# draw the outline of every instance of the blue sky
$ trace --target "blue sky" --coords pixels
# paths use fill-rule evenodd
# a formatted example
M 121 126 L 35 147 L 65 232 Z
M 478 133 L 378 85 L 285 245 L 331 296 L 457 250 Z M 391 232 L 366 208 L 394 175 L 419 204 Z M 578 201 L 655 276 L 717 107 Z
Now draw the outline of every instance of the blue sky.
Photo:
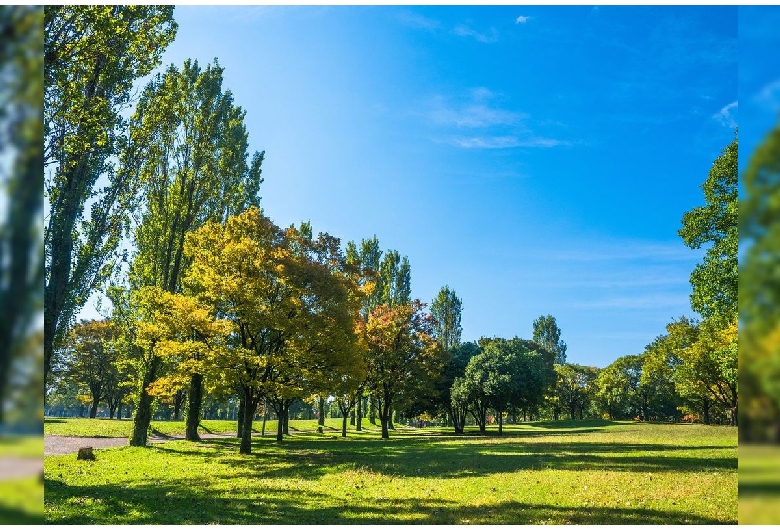
M 477 340 L 480 336 L 531 337 L 534 318 L 554 314 L 568 345 L 568 361 L 603 367 L 622 355 L 640 353 L 672 318 L 690 314 L 688 276 L 703 252 L 687 249 L 676 234 L 683 213 L 704 201 L 699 187 L 720 150 L 732 140 L 737 120 L 737 9 L 733 7 L 449 6 L 225 7 L 177 6 L 178 37 L 164 54 L 164 65 L 197 58 L 203 66 L 216 57 L 225 68 L 224 85 L 246 111 L 251 149 L 266 150 L 262 196 L 265 211 L 281 226 L 310 219 L 315 231 L 326 231 L 346 241 L 377 236 L 383 249 L 396 249 L 411 260 L 413 296 L 429 303 L 444 284 L 451 286 L 463 300 L 463 340 Z

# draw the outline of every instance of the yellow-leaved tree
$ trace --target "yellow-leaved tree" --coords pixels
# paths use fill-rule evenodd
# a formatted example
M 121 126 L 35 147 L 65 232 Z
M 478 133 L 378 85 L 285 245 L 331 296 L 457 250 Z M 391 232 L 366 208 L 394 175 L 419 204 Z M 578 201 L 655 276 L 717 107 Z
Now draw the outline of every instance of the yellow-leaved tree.
M 213 308 L 214 314 L 229 322 L 226 344 L 214 357 L 211 369 L 220 375 L 220 386 L 238 390 L 242 416 L 240 453 L 251 454 L 252 419 L 258 405 L 265 397 L 270 399 L 280 417 L 277 439 L 281 441 L 284 422 L 291 400 L 330 390 L 339 376 L 350 372 L 360 353 L 356 345 L 355 320 L 360 307 L 357 287 L 345 272 L 346 262 L 339 248 L 339 240 L 322 233 L 314 240 L 309 229 L 280 229 L 256 207 L 231 217 L 223 224 L 211 222 L 186 236 L 185 255 L 193 262 L 184 280 L 185 288 L 202 303 Z

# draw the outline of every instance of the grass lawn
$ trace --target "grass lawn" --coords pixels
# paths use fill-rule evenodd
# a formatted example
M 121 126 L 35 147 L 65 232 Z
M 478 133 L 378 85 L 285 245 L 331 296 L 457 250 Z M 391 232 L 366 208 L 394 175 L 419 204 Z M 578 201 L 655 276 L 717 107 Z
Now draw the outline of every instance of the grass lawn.
M 0 436 L 0 457 L 43 457 L 44 447 L 43 436 Z
M 254 441 L 252 456 L 238 455 L 238 439 L 209 439 L 199 443 L 172 441 L 145 448 L 122 447 L 96 451 L 97 461 L 77 461 L 73 455 L 45 457 L 45 515 L 48 523 L 60 524 L 376 524 L 399 523 L 451 524 L 701 524 L 737 522 L 737 429 L 696 425 L 659 425 L 601 421 L 536 423 L 507 427 L 504 436 L 452 435 L 445 429 L 397 429 L 388 441 L 382 441 L 375 429 L 358 434 L 351 430 L 346 441 L 336 434 L 295 431 L 291 420 L 291 435 L 278 445 L 270 434 Z
M 45 418 L 44 423 L 44 435 L 99 437 L 129 437 L 132 431 L 133 419 L 75 418 Z M 199 433 L 236 434 L 237 424 L 236 420 L 202 420 L 200 424 Z M 150 427 L 152 434 L 172 436 L 185 434 L 186 426 L 183 420 L 177 421 L 152 421 Z M 291 434 L 301 431 L 317 431 L 317 420 L 290 420 L 289 429 Z M 341 419 L 326 418 L 326 431 L 341 433 Z M 266 424 L 266 435 L 275 435 L 278 422 L 269 420 Z M 262 420 L 254 420 L 253 425 L 253 432 L 260 434 L 262 427 Z M 371 425 L 366 421 L 363 426 L 369 431 L 380 429 Z
M 0 524 L 44 524 L 44 487 L 38 476 L 22 479 L 0 480 Z
M 780 446 L 771 446 L 741 445 L 739 449 L 739 523 L 744 524 L 780 524 Z

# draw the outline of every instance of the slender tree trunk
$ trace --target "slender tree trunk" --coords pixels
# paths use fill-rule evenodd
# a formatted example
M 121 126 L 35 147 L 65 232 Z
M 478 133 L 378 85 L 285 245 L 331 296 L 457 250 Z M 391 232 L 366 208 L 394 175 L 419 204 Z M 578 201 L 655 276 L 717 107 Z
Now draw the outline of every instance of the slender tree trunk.
M 325 418 L 324 397 L 320 395 L 318 398 L 319 417 L 318 420 L 318 430 L 320 433 L 324 432 Z
M 372 425 L 376 425 L 376 406 L 375 399 L 372 395 L 369 398 L 369 421 Z
M 267 419 L 268 419 L 268 415 L 267 398 L 265 398 L 263 402 L 263 418 L 261 432 L 261 437 L 265 435 Z
M 347 419 L 348 414 L 343 414 L 342 425 L 342 437 L 345 438 L 347 437 L 347 425 L 348 417 Z
M 243 435 L 243 426 L 245 405 L 245 401 L 243 396 L 239 398 L 239 402 L 237 414 L 237 433 L 236 437 L 240 439 Z
M 388 429 L 395 430 L 395 427 L 393 423 L 393 415 L 394 411 L 391 407 L 388 411 L 387 421 L 388 425 Z
M 502 431 L 503 423 L 503 413 L 499 411 L 497 411 L 497 413 L 499 421 L 499 428 L 498 430 L 499 434 L 502 434 L 503 430 Z
M 355 426 L 356 422 L 356 416 L 354 408 L 353 408 L 350 414 L 350 424 L 351 426 Z
M 122 419 L 122 402 L 120 399 L 117 405 L 117 409 L 116 418 L 120 420 Z
M 254 399 L 253 392 L 249 389 L 244 389 L 244 398 L 245 404 L 243 412 L 242 434 L 239 452 L 241 454 L 251 454 L 252 422 L 257 403 Z
M 285 400 L 282 413 L 282 419 L 281 417 L 283 427 L 283 431 L 282 431 L 284 435 L 289 435 L 289 410 L 291 403 Z
M 97 399 L 93 398 L 91 405 L 89 414 L 89 418 L 93 419 L 96 418 L 96 415 L 99 403 L 99 398 Z
M 203 396 L 203 378 L 202 374 L 193 374 L 191 378 L 188 398 L 189 406 L 187 410 L 186 423 L 186 433 L 185 438 L 189 441 L 201 441 L 198 434 Z
M 362 431 L 363 407 L 363 398 L 364 397 L 360 396 L 356 404 L 356 431 Z
M 142 381 L 142 386 L 134 419 L 134 423 L 129 445 L 134 446 L 145 446 L 147 442 L 149 428 L 152 418 L 152 412 L 151 408 L 153 399 L 147 390 L 148 386 L 157 379 L 157 371 L 161 360 L 155 354 L 149 363 L 148 367 L 144 374 Z

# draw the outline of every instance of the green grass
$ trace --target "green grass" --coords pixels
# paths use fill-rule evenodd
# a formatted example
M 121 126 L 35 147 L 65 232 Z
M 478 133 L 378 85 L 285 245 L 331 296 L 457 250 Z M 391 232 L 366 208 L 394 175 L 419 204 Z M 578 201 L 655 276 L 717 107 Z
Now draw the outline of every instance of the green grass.
M 695 425 L 658 425 L 600 421 L 539 423 L 508 427 L 504 436 L 452 435 L 444 429 L 398 429 L 384 442 L 375 430 L 359 433 L 351 431 L 346 441 L 335 433 L 295 432 L 278 445 L 271 436 L 254 440 L 252 456 L 239 455 L 237 439 L 209 439 L 198 443 L 174 441 L 143 448 L 127 447 L 97 450 L 97 461 L 77 461 L 73 455 L 45 458 L 45 513 L 47 522 L 59 524 L 377 524 L 400 523 L 451 524 L 704 524 L 737 522 L 737 446 L 736 429 Z
M 99 437 L 129 437 L 132 431 L 133 423 L 132 419 L 76 418 L 45 418 L 44 423 L 44 435 Z M 184 435 L 186 429 L 184 420 L 177 421 L 152 421 L 150 427 L 152 433 L 169 436 Z M 223 434 L 236 432 L 237 424 L 236 420 L 201 420 L 199 432 Z M 301 431 L 317 431 L 317 420 L 291 420 L 289 426 L 291 434 Z M 341 419 L 327 418 L 326 423 L 326 431 L 341 433 Z M 277 427 L 277 422 L 272 420 L 266 422 L 266 435 L 275 435 Z M 262 427 L 262 421 L 255 420 L 253 424 L 253 432 L 260 434 Z M 365 422 L 363 427 L 370 431 L 379 429 Z
M 0 457 L 42 457 L 44 451 L 43 436 L 0 436 Z
M 780 524 L 780 446 L 761 446 L 741 445 L 739 449 L 739 523 L 744 524 Z
M 0 524 L 44 524 L 44 487 L 38 476 L 22 479 L 0 480 Z

